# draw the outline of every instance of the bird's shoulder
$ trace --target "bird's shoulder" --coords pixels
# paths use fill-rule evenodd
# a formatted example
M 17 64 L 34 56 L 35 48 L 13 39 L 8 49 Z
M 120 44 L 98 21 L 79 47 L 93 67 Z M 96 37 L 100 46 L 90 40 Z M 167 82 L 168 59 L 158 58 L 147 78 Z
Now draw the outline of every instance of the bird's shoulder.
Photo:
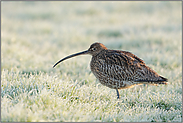
M 108 63 L 109 64 L 117 64 L 121 62 L 122 63 L 126 65 L 130 65 L 143 64 L 141 65 L 145 64 L 143 60 L 138 57 L 130 52 L 126 51 L 114 50 L 106 50 L 104 51 L 97 56 L 98 58 L 99 59 L 100 59 Z
M 121 55 L 124 54 L 122 55 L 126 54 L 124 55 L 130 59 L 128 60 L 132 60 L 132 61 L 144 64 L 144 61 L 140 58 L 130 52 L 126 51 L 118 51 Z

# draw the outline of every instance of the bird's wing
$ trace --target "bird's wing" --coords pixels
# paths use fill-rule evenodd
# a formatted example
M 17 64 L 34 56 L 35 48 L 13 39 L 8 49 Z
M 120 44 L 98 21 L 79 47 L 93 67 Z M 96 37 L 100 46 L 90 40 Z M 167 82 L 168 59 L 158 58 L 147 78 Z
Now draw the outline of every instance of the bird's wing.
M 143 82 L 149 82 L 162 80 L 161 79 L 157 73 L 147 66 L 145 65 L 144 61 L 139 58 L 130 52 L 109 50 L 105 55 L 103 55 L 99 56 L 98 65 L 98 71 L 102 73 L 99 74 L 107 77 L 110 78 L 111 78 L 114 80 L 122 81 L 126 81 Z
M 125 56 L 131 59 L 132 57 L 133 61 L 138 62 L 144 64 L 145 64 L 143 60 L 138 57 L 130 52 L 126 51 L 116 51 L 119 53 L 122 55 L 127 55 Z M 122 53 L 123 54 L 121 54 L 121 53 Z

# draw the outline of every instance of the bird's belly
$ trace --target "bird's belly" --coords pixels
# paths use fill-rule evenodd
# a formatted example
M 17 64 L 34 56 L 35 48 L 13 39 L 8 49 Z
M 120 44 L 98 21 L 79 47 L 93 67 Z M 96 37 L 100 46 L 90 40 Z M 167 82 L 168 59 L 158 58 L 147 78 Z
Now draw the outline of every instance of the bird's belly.
M 104 77 L 97 74 L 96 76 L 94 72 L 93 72 L 96 77 L 102 85 L 106 86 L 113 89 L 122 89 L 131 88 L 136 85 L 140 85 L 141 84 L 136 82 L 130 81 L 115 80 L 114 78 L 112 78 Z
M 130 88 L 134 86 L 134 85 L 141 84 L 133 81 L 126 80 L 126 78 L 123 78 L 122 72 L 120 73 L 116 73 L 117 69 L 114 73 L 114 68 L 111 68 L 104 63 L 103 63 L 99 60 L 98 60 L 99 62 L 98 63 L 92 62 L 90 64 L 91 70 L 92 72 L 102 85 L 106 86 L 113 89 L 121 89 Z M 116 75 L 117 74 L 119 75 Z

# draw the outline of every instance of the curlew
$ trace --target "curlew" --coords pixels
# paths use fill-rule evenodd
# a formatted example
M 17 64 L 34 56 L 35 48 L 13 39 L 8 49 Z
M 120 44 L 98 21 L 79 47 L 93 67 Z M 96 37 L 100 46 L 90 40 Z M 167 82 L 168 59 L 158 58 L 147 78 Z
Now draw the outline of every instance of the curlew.
M 74 54 L 68 56 L 62 59 L 56 63 L 53 67 L 53 69 L 56 65 L 65 60 L 75 56 L 88 54 L 92 55 L 92 58 L 90 63 L 90 67 L 92 72 L 102 85 L 106 86 L 113 89 L 116 89 L 118 100 L 120 97 L 120 95 L 118 90 L 121 89 L 130 88 L 136 85 L 145 84 L 167 84 L 168 79 L 165 78 L 161 76 L 156 72 L 145 64 L 143 60 L 139 58 L 135 55 L 127 51 L 113 50 L 108 49 L 101 43 L 96 42 L 98 43 L 93 43 L 88 50 Z

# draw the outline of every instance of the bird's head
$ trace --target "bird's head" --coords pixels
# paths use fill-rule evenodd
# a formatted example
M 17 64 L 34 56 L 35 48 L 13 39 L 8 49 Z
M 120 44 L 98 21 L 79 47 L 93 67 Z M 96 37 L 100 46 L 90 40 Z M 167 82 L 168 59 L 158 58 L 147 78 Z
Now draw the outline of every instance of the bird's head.
M 93 43 L 88 50 L 87 49 L 88 54 L 93 55 L 95 55 L 99 53 L 103 50 L 108 49 L 101 43 L 100 43 L 96 42 L 98 43 Z
M 88 50 L 74 54 L 68 56 L 62 59 L 56 63 L 53 67 L 54 67 L 61 62 L 67 59 L 80 55 L 89 54 L 93 56 L 99 53 L 103 50 L 108 49 L 101 43 L 95 42 L 97 43 L 93 43 Z

